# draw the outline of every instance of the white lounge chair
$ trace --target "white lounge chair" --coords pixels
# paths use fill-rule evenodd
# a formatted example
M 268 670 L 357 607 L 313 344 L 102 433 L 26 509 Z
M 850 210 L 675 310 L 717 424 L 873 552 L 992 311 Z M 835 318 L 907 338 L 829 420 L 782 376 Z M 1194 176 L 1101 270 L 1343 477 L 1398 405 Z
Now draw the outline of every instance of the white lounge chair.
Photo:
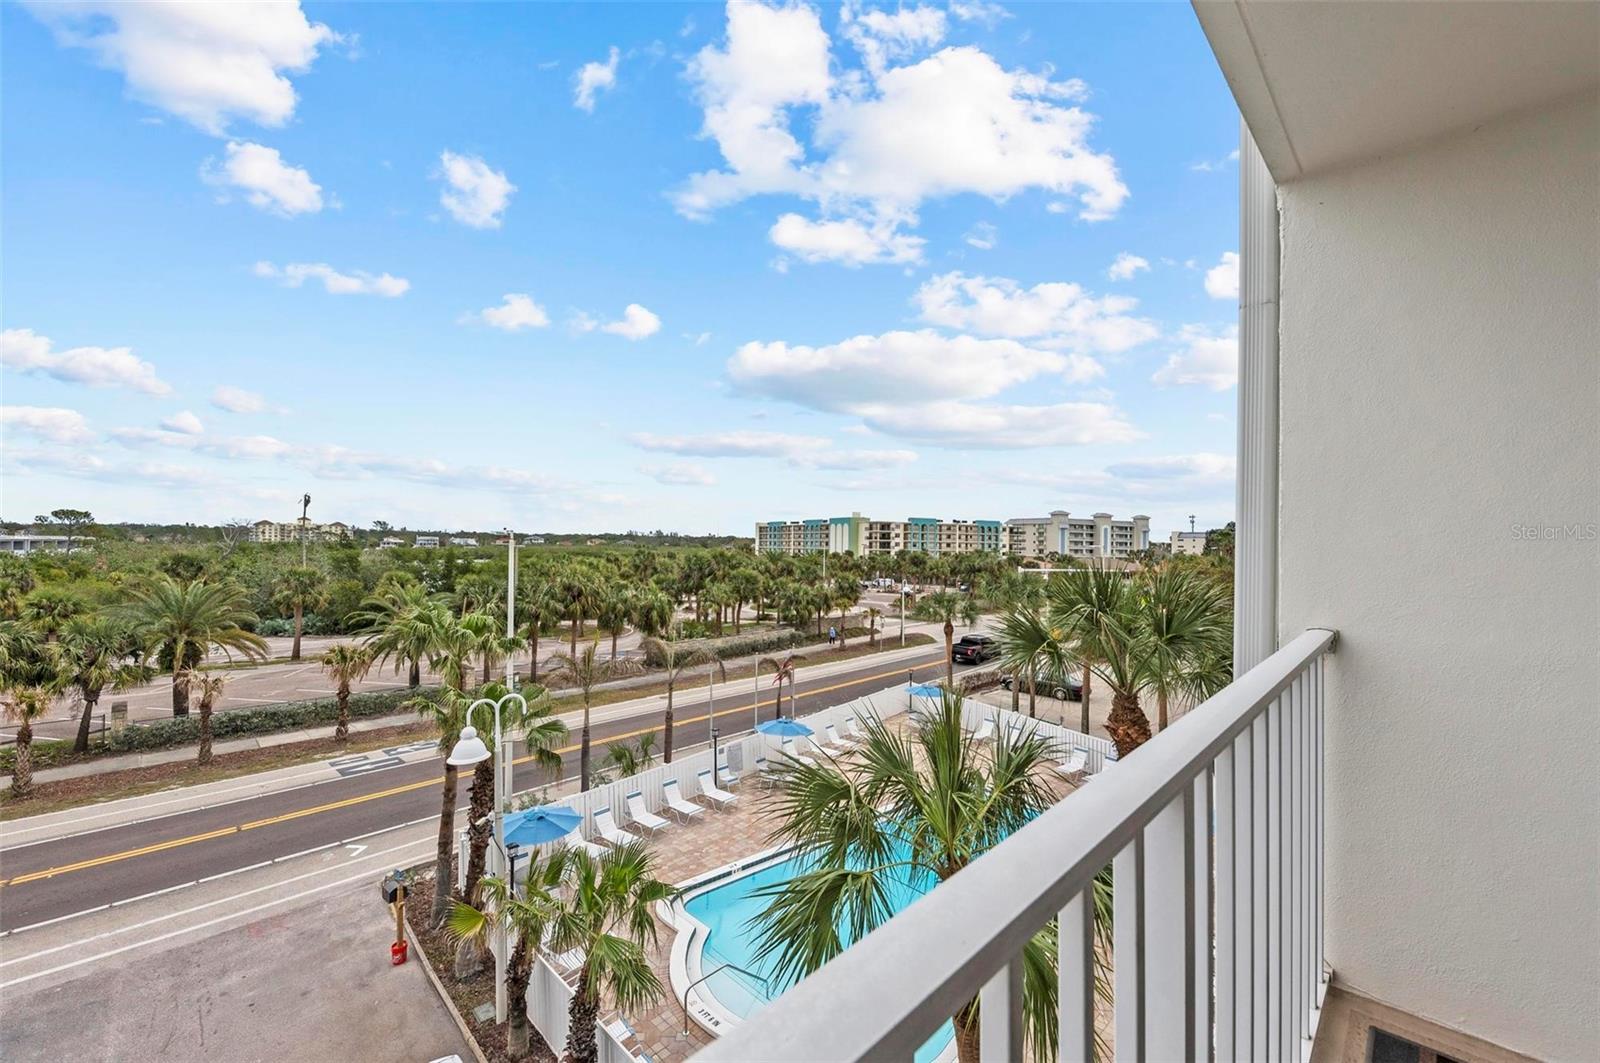
M 686 800 L 683 795 L 676 779 L 670 779 L 663 783 L 663 795 L 665 807 L 682 821 L 686 821 L 690 818 L 704 812 L 706 808 Z
M 1057 773 L 1068 779 L 1078 777 L 1080 781 L 1086 781 L 1088 777 L 1086 771 L 1088 760 L 1087 751 L 1075 748 L 1070 750 L 1065 758 L 1058 764 L 1054 766 Z
M 862 726 L 858 717 L 852 716 L 847 721 L 844 733 L 847 738 L 859 745 L 865 743 L 868 739 L 868 733 Z
M 992 717 L 984 719 L 980 725 L 971 735 L 972 741 L 981 743 L 991 741 L 995 736 L 995 722 Z
M 841 735 L 834 724 L 830 723 L 825 726 L 824 732 L 826 740 L 825 746 L 828 750 L 837 754 L 843 754 L 855 748 L 855 743 Z
M 781 743 L 780 750 L 783 754 L 804 765 L 812 767 L 816 767 L 816 761 L 802 752 L 793 738 L 784 738 Z
M 606 851 L 604 847 L 585 840 L 577 830 L 574 830 L 560 839 L 560 844 L 569 849 L 586 852 L 591 858 L 599 858 Z
M 609 845 L 617 847 L 640 841 L 639 836 L 621 828 L 616 822 L 608 805 L 595 810 L 594 817 L 596 830 L 601 839 Z
M 718 765 L 717 774 L 718 784 L 729 789 L 737 787 L 742 777 L 740 773 L 731 771 L 726 762 Z
M 711 801 L 720 808 L 725 808 L 735 803 L 737 799 L 735 795 L 719 787 L 714 780 L 710 768 L 697 773 L 697 780 L 703 796 Z
M 626 809 L 632 823 L 654 834 L 668 827 L 669 821 L 648 810 L 644 804 L 642 793 L 637 790 L 626 796 Z
M 778 785 L 778 779 L 767 758 L 763 756 L 757 756 L 754 761 L 756 777 L 759 783 L 765 787 L 773 787 Z

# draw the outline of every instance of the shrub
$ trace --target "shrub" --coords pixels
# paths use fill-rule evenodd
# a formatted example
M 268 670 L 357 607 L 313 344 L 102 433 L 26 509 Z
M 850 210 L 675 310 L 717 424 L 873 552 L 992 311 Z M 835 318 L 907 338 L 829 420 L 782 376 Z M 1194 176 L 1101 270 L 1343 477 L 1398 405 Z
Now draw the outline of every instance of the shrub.
M 684 639 L 677 642 L 680 654 L 698 650 L 704 650 L 723 660 L 790 649 L 816 641 L 814 635 L 790 629 L 779 629 L 756 633 L 720 638 Z M 659 654 L 647 654 L 647 663 L 654 668 L 665 665 Z

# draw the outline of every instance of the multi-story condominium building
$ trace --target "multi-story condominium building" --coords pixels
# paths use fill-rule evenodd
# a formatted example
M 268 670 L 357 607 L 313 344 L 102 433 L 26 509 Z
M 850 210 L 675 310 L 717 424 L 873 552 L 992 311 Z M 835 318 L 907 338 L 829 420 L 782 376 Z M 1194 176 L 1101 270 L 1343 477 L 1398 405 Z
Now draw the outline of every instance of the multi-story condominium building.
M 1203 554 L 1208 533 L 1193 531 L 1172 531 L 1170 538 L 1170 550 L 1173 555 L 1193 555 L 1197 556 Z
M 449 539 L 450 546 L 463 547 L 476 547 L 480 544 L 476 537 L 468 536 L 454 536 Z
M 306 541 L 311 542 L 328 542 L 348 538 L 350 534 L 350 527 L 342 522 L 319 524 L 301 521 L 279 522 L 260 520 L 251 525 L 248 538 L 252 542 L 270 543 Z
M 94 542 L 93 538 L 78 536 L 70 536 L 19 534 L 15 535 L 0 536 L 0 553 L 23 554 L 42 552 L 64 552 L 71 548 L 83 547 Z
M 1073 517 L 1067 511 L 1057 510 L 1044 517 L 1011 519 L 1005 524 L 1006 552 L 1018 557 L 1040 557 L 1052 554 L 1077 558 L 1122 557 L 1149 547 L 1149 516 L 1137 515 L 1127 520 L 1118 520 L 1108 513 L 1097 513 L 1087 517 Z
M 976 1054 L 987 1060 L 1035 1058 L 1022 1000 L 1036 934 L 1047 929 L 1057 957 L 1059 1059 L 1096 1059 L 1097 1032 L 1110 1031 L 1119 1060 L 1600 1060 L 1599 746 L 1594 719 L 1600 680 L 1600 402 L 1600 307 L 1593 281 L 1600 273 L 1600 4 L 1299 4 L 1236 0 L 1193 5 L 1241 113 L 1234 681 L 702 1050 L 699 1062 L 907 1059 L 969 999 L 982 1000 Z M 1113 868 L 1111 942 L 1098 937 L 1096 876 Z M 1441 551 L 1417 527 L 1447 528 L 1466 549 Z M 1515 713 L 1485 689 L 1486 662 L 1496 690 L 1520 691 Z
M 1052 554 L 1080 557 L 1123 557 L 1149 546 L 1149 517 L 1141 515 L 1122 521 L 1102 512 L 1086 518 L 1073 518 L 1065 511 L 1055 511 L 1047 517 L 998 520 L 945 520 L 933 517 L 911 517 L 904 521 L 872 521 L 857 513 L 847 517 L 757 523 L 756 547 L 759 552 L 806 553 L 826 551 L 835 553 L 890 554 L 904 550 L 935 555 L 987 552 L 1037 558 Z
M 436 535 L 417 535 L 413 542 L 414 546 L 420 548 L 438 548 L 440 545 L 440 537 Z

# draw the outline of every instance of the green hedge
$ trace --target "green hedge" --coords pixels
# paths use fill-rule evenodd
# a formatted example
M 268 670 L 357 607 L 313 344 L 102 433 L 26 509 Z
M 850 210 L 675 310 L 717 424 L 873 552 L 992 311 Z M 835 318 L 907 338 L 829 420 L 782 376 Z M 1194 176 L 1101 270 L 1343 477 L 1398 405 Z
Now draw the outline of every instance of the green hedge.
M 723 660 L 785 650 L 815 642 L 817 636 L 791 629 L 779 629 L 759 633 L 717 638 L 679 640 L 676 644 L 680 654 L 703 650 Z M 651 667 L 663 667 L 666 661 L 659 654 L 647 653 L 646 659 Z
M 266 704 L 256 708 L 215 712 L 211 718 L 214 741 L 241 736 L 276 733 L 335 723 L 338 715 L 336 698 Z M 192 712 L 188 717 L 176 717 L 145 724 L 132 724 L 116 735 L 108 733 L 91 745 L 90 757 L 131 752 L 143 752 L 196 744 L 199 737 L 198 715 Z M 407 689 L 351 694 L 350 713 L 351 720 L 385 716 L 404 712 L 403 703 L 418 695 L 432 698 L 435 687 L 414 691 Z M 71 754 L 71 739 L 63 741 L 37 740 L 34 746 L 34 766 L 36 770 L 82 759 Z M 14 764 L 14 748 L 0 749 L 0 773 L 10 773 Z

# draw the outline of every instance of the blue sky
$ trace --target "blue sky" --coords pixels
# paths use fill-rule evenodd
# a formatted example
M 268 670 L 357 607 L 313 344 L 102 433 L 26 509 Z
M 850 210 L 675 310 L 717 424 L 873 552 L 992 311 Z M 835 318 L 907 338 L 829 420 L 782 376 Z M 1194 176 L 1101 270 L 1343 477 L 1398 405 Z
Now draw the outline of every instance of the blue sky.
M 1155 533 L 1232 517 L 1238 114 L 1187 4 L 992 4 L 962 0 L 947 6 L 368 4 L 3 6 L 3 347 L 4 517 L 18 520 L 60 505 L 90 508 L 103 520 L 289 519 L 307 490 L 321 519 L 447 527 L 748 532 L 756 520 L 846 514 L 1007 519 L 1056 509 L 1152 514 Z

